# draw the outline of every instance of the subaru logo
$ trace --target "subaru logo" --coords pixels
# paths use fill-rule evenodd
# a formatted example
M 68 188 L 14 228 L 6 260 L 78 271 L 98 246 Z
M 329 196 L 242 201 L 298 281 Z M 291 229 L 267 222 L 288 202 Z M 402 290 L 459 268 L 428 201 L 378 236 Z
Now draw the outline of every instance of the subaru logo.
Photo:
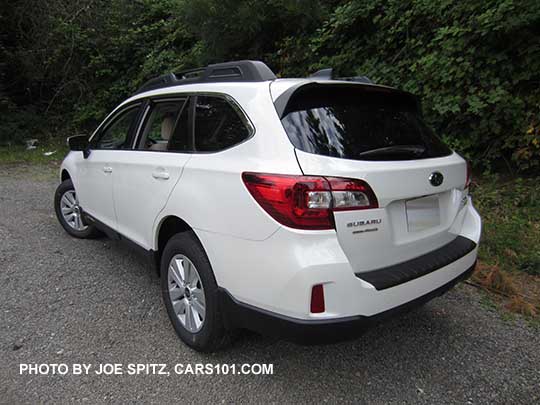
M 432 186 L 439 186 L 443 183 L 444 177 L 440 172 L 436 171 L 432 173 L 431 173 L 428 179 Z

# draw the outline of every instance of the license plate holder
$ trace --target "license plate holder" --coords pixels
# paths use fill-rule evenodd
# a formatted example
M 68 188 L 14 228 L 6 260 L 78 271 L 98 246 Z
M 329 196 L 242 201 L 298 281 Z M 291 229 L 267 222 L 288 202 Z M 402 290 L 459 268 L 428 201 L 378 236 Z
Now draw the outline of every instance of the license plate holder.
M 432 228 L 440 225 L 440 210 L 439 195 L 435 194 L 409 200 L 405 202 L 407 221 L 407 226 L 408 232 L 417 232 Z

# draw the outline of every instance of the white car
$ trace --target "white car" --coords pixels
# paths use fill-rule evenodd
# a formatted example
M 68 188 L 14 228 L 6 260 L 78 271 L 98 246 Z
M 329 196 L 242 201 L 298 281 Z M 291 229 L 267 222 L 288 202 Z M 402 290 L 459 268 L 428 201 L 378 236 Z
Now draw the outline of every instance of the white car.
M 176 332 L 184 342 L 198 351 L 216 350 L 229 340 L 234 330 L 244 328 L 301 343 L 323 343 L 356 337 L 372 323 L 440 295 L 474 270 L 482 222 L 468 195 L 470 175 L 466 161 L 442 143 L 423 123 L 416 98 L 405 91 L 373 84 L 365 77 L 334 79 L 328 69 L 304 79 L 278 79 L 264 63 L 240 60 L 153 79 L 115 109 L 90 137 L 70 137 L 70 150 L 61 167 L 61 184 L 54 195 L 58 220 L 68 233 L 78 238 L 96 237 L 100 232 L 128 242 L 144 253 L 159 268 L 164 303 Z

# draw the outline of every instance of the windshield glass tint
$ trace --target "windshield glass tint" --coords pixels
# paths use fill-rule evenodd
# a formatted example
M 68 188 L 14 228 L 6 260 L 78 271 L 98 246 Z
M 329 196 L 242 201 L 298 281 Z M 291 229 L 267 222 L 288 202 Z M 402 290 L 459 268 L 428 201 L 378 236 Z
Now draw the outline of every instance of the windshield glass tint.
M 300 150 L 321 155 L 350 159 L 365 160 L 407 160 L 446 156 L 452 151 L 442 143 L 423 122 L 417 110 L 417 103 L 411 95 L 385 90 L 384 92 L 340 86 L 317 85 L 297 92 L 292 97 L 284 112 L 282 123 L 293 145 Z

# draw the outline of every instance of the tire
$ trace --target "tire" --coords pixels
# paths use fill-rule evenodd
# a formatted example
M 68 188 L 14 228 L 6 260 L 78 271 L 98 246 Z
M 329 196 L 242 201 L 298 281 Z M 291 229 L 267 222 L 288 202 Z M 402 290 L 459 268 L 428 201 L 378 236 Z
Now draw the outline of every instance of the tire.
M 231 343 L 233 332 L 225 329 L 219 303 L 218 288 L 210 263 L 206 254 L 196 235 L 192 231 L 177 233 L 168 241 L 163 252 L 160 265 L 161 285 L 163 300 L 172 324 L 177 334 L 185 344 L 197 351 L 204 352 L 212 352 L 220 349 Z M 173 276 L 175 265 L 178 270 L 182 266 L 182 275 L 192 274 L 191 283 L 181 279 L 185 287 L 180 286 L 178 279 Z M 201 284 L 204 301 L 204 318 L 201 325 L 197 325 L 197 320 L 201 323 L 201 317 L 197 309 L 201 309 Z M 185 292 L 186 287 L 193 289 L 191 293 Z M 192 321 L 188 321 L 188 311 L 190 311 Z M 183 320 L 180 314 L 184 311 Z M 195 267 L 195 273 L 191 270 Z
M 67 233 L 74 237 L 83 239 L 90 238 L 94 238 L 100 236 L 101 234 L 95 226 L 86 224 L 82 218 L 80 209 L 73 184 L 71 180 L 67 179 L 58 186 L 55 193 L 54 200 L 55 212 L 58 220 Z M 70 223 L 66 218 L 62 212 L 62 209 L 70 209 L 65 207 L 63 200 L 62 200 L 64 196 L 75 199 L 75 206 L 71 210 L 74 215 L 78 217 L 78 223 Z M 73 201 L 68 199 L 70 203 Z M 78 228 L 76 224 L 80 225 Z

